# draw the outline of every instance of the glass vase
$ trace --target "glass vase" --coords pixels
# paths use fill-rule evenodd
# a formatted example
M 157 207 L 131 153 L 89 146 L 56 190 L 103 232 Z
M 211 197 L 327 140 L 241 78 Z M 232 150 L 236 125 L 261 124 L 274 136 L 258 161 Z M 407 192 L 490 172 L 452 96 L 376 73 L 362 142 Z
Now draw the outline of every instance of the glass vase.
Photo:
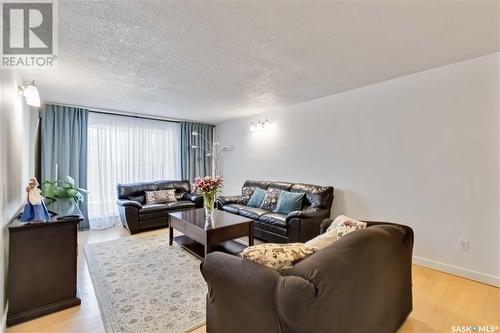
M 210 192 L 205 192 L 204 195 L 204 206 L 206 218 L 207 223 L 211 223 L 212 219 L 212 216 L 215 204 L 216 195 L 216 191 L 212 191 Z

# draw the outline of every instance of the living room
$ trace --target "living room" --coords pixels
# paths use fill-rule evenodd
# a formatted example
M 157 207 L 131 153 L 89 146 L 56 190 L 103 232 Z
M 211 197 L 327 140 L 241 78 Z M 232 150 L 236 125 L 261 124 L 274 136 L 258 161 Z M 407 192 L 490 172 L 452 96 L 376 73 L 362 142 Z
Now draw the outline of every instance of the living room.
M 500 1 L 348 1 L 314 2 L 236 1 L 172 2 L 156 1 L 84 2 L 48 1 L 2 2 L 2 65 L 0 69 L 0 145 L 1 285 L 2 332 L 487 332 L 499 332 L 500 316 Z

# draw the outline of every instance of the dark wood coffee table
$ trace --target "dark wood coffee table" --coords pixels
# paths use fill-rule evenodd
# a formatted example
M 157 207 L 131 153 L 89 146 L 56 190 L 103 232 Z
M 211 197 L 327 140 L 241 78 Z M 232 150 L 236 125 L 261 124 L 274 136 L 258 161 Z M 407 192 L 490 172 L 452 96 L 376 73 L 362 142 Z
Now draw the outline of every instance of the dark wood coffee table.
M 170 213 L 169 244 L 172 245 L 174 240 L 186 249 L 197 256 L 203 258 L 209 253 L 216 250 L 234 254 L 241 252 L 246 246 L 234 240 L 241 237 L 248 237 L 249 246 L 254 245 L 253 232 L 253 223 L 251 219 L 225 212 L 225 211 L 215 209 L 213 213 L 213 220 L 210 225 L 206 225 L 205 210 L 202 208 L 178 212 Z M 184 235 L 174 236 L 174 228 Z

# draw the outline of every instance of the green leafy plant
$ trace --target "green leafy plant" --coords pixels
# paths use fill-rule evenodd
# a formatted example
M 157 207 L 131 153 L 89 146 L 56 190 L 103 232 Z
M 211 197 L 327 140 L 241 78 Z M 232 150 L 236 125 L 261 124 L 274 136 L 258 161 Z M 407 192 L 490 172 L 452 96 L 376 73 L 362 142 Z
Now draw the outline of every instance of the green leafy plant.
M 66 176 L 65 180 L 47 181 L 43 182 L 41 186 L 42 196 L 52 199 L 56 200 L 62 198 L 71 198 L 75 200 L 75 202 L 79 202 L 83 201 L 83 196 L 81 192 L 86 190 L 76 187 L 75 186 L 75 182 L 72 177 Z

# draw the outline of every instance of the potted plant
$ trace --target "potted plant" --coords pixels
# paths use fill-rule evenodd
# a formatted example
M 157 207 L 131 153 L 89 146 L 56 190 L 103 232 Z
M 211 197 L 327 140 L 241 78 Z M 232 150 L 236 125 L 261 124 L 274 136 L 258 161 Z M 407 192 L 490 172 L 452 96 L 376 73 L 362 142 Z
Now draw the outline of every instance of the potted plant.
M 75 186 L 75 182 L 73 178 L 68 175 L 65 180 L 47 181 L 43 182 L 41 186 L 42 195 L 47 198 L 54 200 L 61 199 L 73 199 L 77 203 L 83 202 L 83 196 L 81 192 L 86 192 L 86 190 L 79 188 Z

